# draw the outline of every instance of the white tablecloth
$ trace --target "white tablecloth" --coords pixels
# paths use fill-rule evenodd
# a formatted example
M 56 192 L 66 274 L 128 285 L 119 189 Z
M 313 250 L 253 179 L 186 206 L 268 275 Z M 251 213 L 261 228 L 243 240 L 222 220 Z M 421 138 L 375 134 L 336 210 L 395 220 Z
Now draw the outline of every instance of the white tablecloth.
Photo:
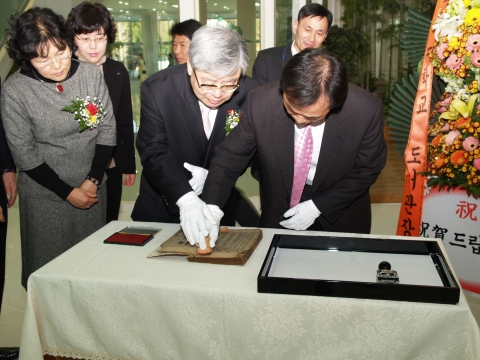
M 180 257 L 150 258 L 145 257 L 180 228 L 175 224 L 153 224 L 164 229 L 156 237 L 143 247 L 102 244 L 106 237 L 132 223 L 126 222 L 112 222 L 33 274 L 29 279 L 26 308 L 22 333 L 20 360 L 43 360 L 43 354 L 89 359 L 236 359 L 269 359 L 274 360 L 289 359 L 480 359 L 480 336 L 478 327 L 462 293 L 459 305 L 449 305 L 323 297 L 268 294 L 257 293 L 257 277 L 274 233 L 290 233 L 276 229 L 264 229 L 263 239 L 245 266 L 232 266 L 191 263 Z M 136 223 L 140 226 L 153 226 L 151 223 Z M 330 234 L 338 236 L 353 236 L 346 234 Z

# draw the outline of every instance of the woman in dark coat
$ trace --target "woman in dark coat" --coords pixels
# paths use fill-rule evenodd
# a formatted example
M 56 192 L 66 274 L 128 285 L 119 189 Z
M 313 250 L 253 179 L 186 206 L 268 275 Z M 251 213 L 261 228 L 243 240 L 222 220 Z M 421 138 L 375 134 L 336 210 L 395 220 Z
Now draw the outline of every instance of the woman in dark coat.
M 78 60 L 95 64 L 102 72 L 110 94 L 117 126 L 117 143 L 112 158 L 107 167 L 107 223 L 118 218 L 122 192 L 122 174 L 124 174 L 123 186 L 133 186 L 136 176 L 132 106 L 130 85 L 128 71 L 122 63 L 106 57 L 107 43 L 113 43 L 115 39 L 116 29 L 114 20 L 106 7 L 99 3 L 90 3 L 85 1 L 72 9 L 68 16 L 68 21 L 75 35 L 73 40 L 74 44 L 74 53 Z

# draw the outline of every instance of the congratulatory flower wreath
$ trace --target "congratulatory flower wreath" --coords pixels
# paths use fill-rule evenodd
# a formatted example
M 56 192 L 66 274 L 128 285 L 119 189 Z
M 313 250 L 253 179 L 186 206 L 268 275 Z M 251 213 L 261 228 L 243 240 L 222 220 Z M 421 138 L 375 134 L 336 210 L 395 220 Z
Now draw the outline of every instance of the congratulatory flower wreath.
M 459 187 L 465 189 L 467 193 L 477 199 L 480 195 L 480 150 L 479 146 L 480 130 L 480 107 L 479 94 L 480 68 L 480 0 L 451 0 L 443 12 L 438 16 L 433 27 L 436 41 L 430 54 L 436 74 L 446 82 L 445 92 L 431 114 L 427 158 L 427 168 L 424 174 L 428 177 L 427 185 L 450 189 Z

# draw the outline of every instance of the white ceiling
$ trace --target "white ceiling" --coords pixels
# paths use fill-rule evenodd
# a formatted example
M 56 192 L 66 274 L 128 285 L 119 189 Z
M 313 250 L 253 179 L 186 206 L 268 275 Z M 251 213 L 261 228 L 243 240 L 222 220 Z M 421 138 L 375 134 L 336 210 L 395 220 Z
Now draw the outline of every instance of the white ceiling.
M 138 21 L 143 11 L 157 11 L 157 14 L 168 17 L 173 15 L 174 18 L 178 18 L 178 0 L 97 0 L 107 7 L 115 17 L 117 21 L 123 20 L 126 21 Z M 207 8 L 208 18 L 211 18 L 221 16 L 224 18 L 236 17 L 237 0 L 206 0 L 207 4 Z

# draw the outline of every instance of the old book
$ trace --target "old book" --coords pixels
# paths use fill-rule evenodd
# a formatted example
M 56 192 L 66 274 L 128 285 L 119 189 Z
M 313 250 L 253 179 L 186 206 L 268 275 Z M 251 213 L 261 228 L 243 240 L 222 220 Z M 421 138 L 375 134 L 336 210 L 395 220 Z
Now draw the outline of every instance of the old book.
M 258 229 L 236 229 L 224 228 L 220 233 L 213 252 L 207 255 L 201 255 L 197 254 L 197 246 L 191 246 L 186 239 L 182 230 L 180 230 L 167 240 L 157 249 L 147 257 L 168 256 L 186 256 L 187 260 L 191 262 L 198 262 L 219 264 L 232 265 L 244 265 L 255 249 L 262 238 L 262 230 Z

